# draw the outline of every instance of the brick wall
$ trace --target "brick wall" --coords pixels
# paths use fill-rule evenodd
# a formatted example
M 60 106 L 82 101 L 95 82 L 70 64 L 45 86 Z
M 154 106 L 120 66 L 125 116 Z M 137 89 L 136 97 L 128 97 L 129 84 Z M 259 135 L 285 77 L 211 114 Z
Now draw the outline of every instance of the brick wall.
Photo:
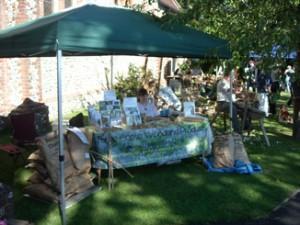
M 13 108 L 22 103 L 23 100 L 28 97 L 36 101 L 43 102 L 49 106 L 50 116 L 55 119 L 57 112 L 57 104 L 56 61 L 56 57 L 51 58 L 28 58 L 20 59 L 16 58 L 8 59 L 0 59 L 0 115 L 7 115 Z M 99 98 L 101 90 L 105 89 L 105 68 L 110 69 L 110 56 L 104 56 L 102 57 L 63 57 L 63 112 L 66 113 L 86 106 L 88 102 L 93 103 Z M 25 21 L 43 16 L 44 10 L 43 1 L 37 0 L 0 0 L 0 27 L 1 29 L 21 23 Z M 134 57 L 114 56 L 114 75 L 121 74 L 126 75 L 129 64 L 133 63 L 138 66 L 142 66 L 144 61 L 144 57 Z M 153 74 L 157 75 L 159 62 L 159 58 L 150 58 L 148 64 L 148 68 L 152 70 Z M 58 11 L 64 8 L 64 0 L 53 0 L 55 3 L 54 10 Z M 114 0 L 96 0 L 97 3 L 114 3 Z M 84 0 L 72 0 L 73 5 L 83 4 Z M 140 1 L 130 1 L 134 4 Z M 118 1 L 124 5 L 125 1 Z
M 6 114 L 17 105 L 26 97 L 30 97 L 34 100 L 38 101 L 42 100 L 41 94 L 40 77 L 40 59 L 35 58 L 21 59 L 14 58 L 12 59 L 0 59 L 0 74 L 1 72 L 0 87 L 1 90 L 0 95 L 0 114 Z M 21 23 L 30 19 L 34 19 L 40 16 L 41 4 L 36 3 L 42 1 L 10 0 L 1 0 L 0 9 L 0 27 L 1 29 Z

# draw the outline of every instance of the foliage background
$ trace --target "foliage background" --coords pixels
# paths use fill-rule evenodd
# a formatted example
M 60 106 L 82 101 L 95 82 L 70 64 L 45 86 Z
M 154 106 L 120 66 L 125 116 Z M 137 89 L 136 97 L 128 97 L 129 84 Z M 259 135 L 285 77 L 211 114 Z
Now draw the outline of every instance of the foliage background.
M 284 1 L 276 0 L 264 0 L 266 1 L 255 0 L 178 0 L 184 8 L 183 12 L 179 14 L 166 14 L 164 18 L 166 21 L 170 21 L 178 23 L 187 24 L 192 27 L 225 39 L 229 41 L 233 52 L 233 60 L 236 65 L 244 63 L 247 59 L 249 55 L 249 51 L 254 51 L 263 56 L 265 64 L 269 64 L 275 61 L 282 63 L 285 59 L 281 56 L 292 50 L 300 50 L 300 37 L 298 34 L 300 30 L 300 0 L 288 0 Z M 274 45 L 281 46 L 276 57 L 271 57 L 271 50 Z

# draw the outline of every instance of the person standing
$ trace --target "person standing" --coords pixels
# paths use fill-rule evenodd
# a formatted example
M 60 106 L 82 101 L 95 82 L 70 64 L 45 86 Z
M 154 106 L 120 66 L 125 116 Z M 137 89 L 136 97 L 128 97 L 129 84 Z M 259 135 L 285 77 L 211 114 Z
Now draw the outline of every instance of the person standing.
M 222 79 L 218 82 L 217 87 L 217 110 L 221 112 L 230 113 L 230 100 L 234 101 L 236 99 L 232 96 L 232 92 L 230 90 L 230 71 L 231 70 L 227 69 L 224 71 L 224 75 Z M 237 108 L 235 104 L 232 104 L 232 124 L 234 132 L 240 133 L 240 125 L 238 119 L 237 112 Z
M 252 91 L 254 92 L 257 90 L 255 89 L 256 83 L 256 72 L 257 70 L 256 65 L 254 60 L 250 60 L 246 68 L 245 69 L 246 87 L 248 91 Z
M 286 91 L 289 93 L 291 93 L 291 84 L 293 80 L 294 74 L 295 72 L 291 65 L 288 65 L 287 68 L 284 73 L 285 75 L 285 79 Z
M 288 65 L 287 68 L 284 73 L 285 75 L 286 90 L 287 90 L 289 94 L 290 92 L 290 97 L 287 103 L 287 104 L 289 107 L 292 103 L 294 96 L 292 85 L 292 82 L 293 84 L 295 78 L 294 77 L 295 71 L 291 65 Z
M 271 84 L 271 78 L 263 69 L 259 69 L 258 72 L 256 84 L 257 84 L 257 89 L 259 105 L 258 109 L 261 111 L 265 112 L 266 117 L 268 117 L 269 113 L 269 107 L 268 94 L 270 90 Z
M 277 65 L 271 72 L 271 78 L 272 84 L 271 82 L 269 97 L 269 110 L 270 114 L 275 115 L 276 115 L 277 107 L 277 102 L 280 96 L 280 82 L 281 70 L 279 66 Z

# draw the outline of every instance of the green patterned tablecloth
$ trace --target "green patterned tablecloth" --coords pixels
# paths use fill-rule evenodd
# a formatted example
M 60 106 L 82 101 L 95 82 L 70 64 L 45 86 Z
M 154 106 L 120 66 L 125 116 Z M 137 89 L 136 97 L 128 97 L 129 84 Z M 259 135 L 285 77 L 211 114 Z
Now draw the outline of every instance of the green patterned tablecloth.
M 210 153 L 213 139 L 211 128 L 208 121 L 204 121 L 200 122 L 188 122 L 164 124 L 159 127 L 154 127 L 139 129 L 127 129 L 112 131 L 99 131 L 94 134 L 93 138 L 94 146 L 97 152 L 94 167 L 97 168 L 107 169 L 108 167 L 107 162 L 109 145 L 108 141 L 111 136 L 111 151 L 114 168 L 129 167 L 137 166 L 155 163 L 159 163 L 161 164 L 170 161 L 182 159 L 202 154 L 203 153 Z

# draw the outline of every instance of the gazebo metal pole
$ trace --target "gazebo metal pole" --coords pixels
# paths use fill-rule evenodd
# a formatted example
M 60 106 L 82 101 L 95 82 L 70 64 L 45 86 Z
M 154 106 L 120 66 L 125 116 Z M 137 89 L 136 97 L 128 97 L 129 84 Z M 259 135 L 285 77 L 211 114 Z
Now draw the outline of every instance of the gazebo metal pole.
M 67 221 L 65 209 L 65 192 L 64 171 L 64 143 L 63 128 L 62 101 L 62 64 L 62 51 L 59 46 L 59 42 L 57 39 L 57 48 L 56 52 L 57 64 L 57 93 L 58 115 L 58 123 L 59 145 L 59 155 L 60 185 L 60 193 L 59 206 L 61 218 L 61 223 L 62 225 L 66 225 Z
M 233 120 L 232 122 L 233 118 L 233 101 L 232 96 L 233 92 L 232 88 L 233 89 L 232 85 L 233 79 L 233 75 L 234 75 L 233 71 L 234 70 L 230 71 L 230 111 L 229 115 L 230 119 L 230 133 L 232 133 L 233 129 Z
M 172 58 L 171 63 L 171 76 L 174 76 L 175 74 L 176 59 L 177 58 Z
M 111 71 L 111 75 L 110 79 L 111 77 L 110 85 L 111 87 L 109 88 L 113 89 L 113 85 L 114 73 L 114 57 L 112 54 L 110 60 Z

